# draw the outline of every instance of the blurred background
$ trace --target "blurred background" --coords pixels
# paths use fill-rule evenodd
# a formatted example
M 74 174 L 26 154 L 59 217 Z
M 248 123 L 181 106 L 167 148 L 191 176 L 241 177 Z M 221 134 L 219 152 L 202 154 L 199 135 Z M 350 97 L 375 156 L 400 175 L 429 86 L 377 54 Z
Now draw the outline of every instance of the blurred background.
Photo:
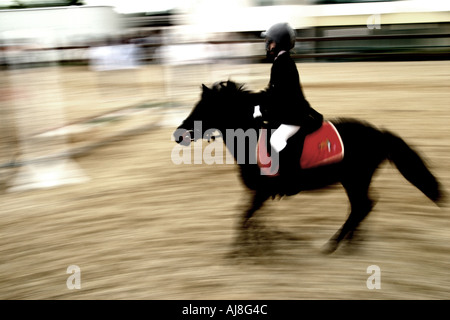
M 388 0 L 240 0 L 222 1 L 218 0 L 200 1 L 141 1 L 137 0 L 123 1 L 92 0 L 42 1 L 36 0 L 0 1 L 1 19 L 0 29 L 2 49 L 1 65 L 6 65 L 20 61 L 21 57 L 12 53 L 13 48 L 27 49 L 28 63 L 49 60 L 54 60 L 63 63 L 87 62 L 90 49 L 98 46 L 126 44 L 134 45 L 138 50 L 132 54 L 136 62 L 147 63 L 208 61 L 212 62 L 216 59 L 239 59 L 251 62 L 261 62 L 264 58 L 260 34 L 273 24 L 282 21 L 289 22 L 297 31 L 298 39 L 295 49 L 295 57 L 304 61 L 345 61 L 443 59 L 448 58 L 449 46 L 449 5 L 447 1 L 437 0 Z
M 265 46 L 260 34 L 276 22 L 288 22 L 298 32 L 293 55 L 298 67 L 305 95 L 312 106 L 327 117 L 354 116 L 395 132 L 420 151 L 447 189 L 450 176 L 449 132 L 450 72 L 450 1 L 442 0 L 149 0 L 0 0 L 0 299 L 252 299 L 450 299 L 448 210 L 435 207 L 386 163 L 372 185 L 378 203 L 365 225 L 366 237 L 356 252 L 343 249 L 330 258 L 319 254 L 320 248 L 345 220 L 348 210 L 346 197 L 341 188 L 332 188 L 326 193 L 307 193 L 268 205 L 262 215 L 269 226 L 300 236 L 296 241 L 272 237 L 272 251 L 266 251 L 259 257 L 246 257 L 238 264 L 225 258 L 233 243 L 237 222 L 246 203 L 246 193 L 234 165 L 175 165 L 170 158 L 174 143 L 170 136 L 200 98 L 201 85 L 229 79 L 245 84 L 249 90 L 261 90 L 268 84 L 271 64 L 265 61 Z M 376 264 L 382 269 L 382 290 L 367 290 L 367 266 Z M 66 286 L 68 265 L 78 265 L 82 273 L 82 290 L 69 290 Z

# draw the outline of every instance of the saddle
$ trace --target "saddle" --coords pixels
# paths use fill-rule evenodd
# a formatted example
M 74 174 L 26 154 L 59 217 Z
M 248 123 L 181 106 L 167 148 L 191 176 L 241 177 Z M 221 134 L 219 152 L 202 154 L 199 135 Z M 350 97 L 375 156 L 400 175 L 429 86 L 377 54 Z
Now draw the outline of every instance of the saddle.
M 344 147 L 340 135 L 332 123 L 328 121 L 324 121 L 321 127 L 317 130 L 305 136 L 302 153 L 300 159 L 300 169 L 309 169 L 321 166 L 339 162 L 343 159 L 344 153 Z M 257 162 L 262 175 L 275 176 L 278 172 L 278 163 L 273 161 L 268 151 L 270 148 L 270 143 L 268 140 L 267 128 L 260 129 L 260 134 L 257 146 Z

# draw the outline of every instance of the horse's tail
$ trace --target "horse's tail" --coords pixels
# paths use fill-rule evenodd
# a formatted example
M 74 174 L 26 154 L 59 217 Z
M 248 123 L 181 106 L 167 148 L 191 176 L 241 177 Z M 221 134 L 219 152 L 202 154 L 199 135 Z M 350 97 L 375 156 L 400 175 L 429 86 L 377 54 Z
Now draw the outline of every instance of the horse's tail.
M 392 161 L 404 177 L 426 195 L 427 197 L 438 205 L 443 204 L 444 196 L 441 185 L 437 179 L 431 172 L 423 160 L 416 151 L 415 151 L 401 138 L 385 130 L 384 135 L 386 138 L 387 149 L 388 155 L 387 154 L 388 159 Z

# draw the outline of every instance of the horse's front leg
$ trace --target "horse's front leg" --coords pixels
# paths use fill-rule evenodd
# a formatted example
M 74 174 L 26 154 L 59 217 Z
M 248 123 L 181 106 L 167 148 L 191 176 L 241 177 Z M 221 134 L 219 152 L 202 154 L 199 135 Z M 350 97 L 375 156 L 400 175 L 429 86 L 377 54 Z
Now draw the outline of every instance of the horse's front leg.
M 254 255 L 255 251 L 255 246 L 259 241 L 259 229 L 255 221 L 251 219 L 258 210 L 262 207 L 264 202 L 270 197 L 261 192 L 255 191 L 249 206 L 242 217 L 242 219 L 239 223 L 237 232 L 237 236 L 235 244 L 237 251 L 238 255 L 245 253 Z
M 255 232 L 255 223 L 251 219 L 254 215 L 256 211 L 262 207 L 264 202 L 270 197 L 259 191 L 255 191 L 252 196 L 250 204 L 239 222 L 237 233 L 237 237 L 235 242 L 235 246 L 239 247 L 238 251 L 241 251 L 243 247 L 246 247 L 253 244 L 253 236 Z
M 266 193 L 261 191 L 255 191 L 250 205 L 243 215 L 241 224 L 241 228 L 243 232 L 249 228 L 251 224 L 250 220 L 253 216 L 257 210 L 258 210 L 262 207 L 264 203 L 269 197 L 270 196 Z

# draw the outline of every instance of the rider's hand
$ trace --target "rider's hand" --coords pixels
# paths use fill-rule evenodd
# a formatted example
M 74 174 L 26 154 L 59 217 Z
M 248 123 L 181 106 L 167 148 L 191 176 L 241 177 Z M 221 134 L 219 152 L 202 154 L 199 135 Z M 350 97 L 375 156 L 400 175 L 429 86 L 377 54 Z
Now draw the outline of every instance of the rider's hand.
M 260 106 L 258 105 L 254 107 L 253 119 L 254 118 L 262 117 L 262 114 L 260 110 Z

